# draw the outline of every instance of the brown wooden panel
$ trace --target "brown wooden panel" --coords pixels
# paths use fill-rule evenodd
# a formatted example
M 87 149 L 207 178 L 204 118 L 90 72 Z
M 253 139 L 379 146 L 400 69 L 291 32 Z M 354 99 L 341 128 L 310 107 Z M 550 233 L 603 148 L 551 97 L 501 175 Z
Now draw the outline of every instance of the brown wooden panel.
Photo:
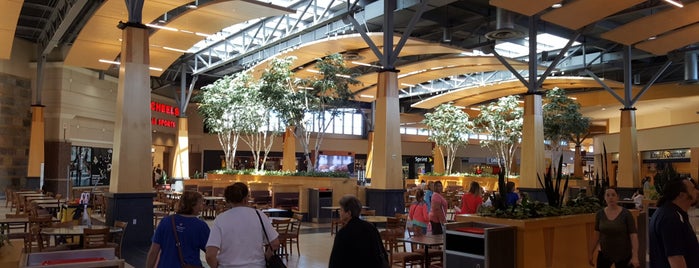
M 566 4 L 562 7 L 551 11 L 541 16 L 543 20 L 571 29 L 576 30 L 623 10 L 646 1 L 647 0 L 616 0 L 612 1 L 606 0 L 578 0 Z
M 11 53 L 14 40 L 15 31 L 22 6 L 24 1 L 22 0 L 6 0 L 4 1 L 0 1 L 0 59 L 8 59 L 11 57 Z
M 105 70 L 110 65 L 97 62 L 100 59 L 114 60 L 121 50 L 120 46 L 121 30 L 116 27 L 119 21 L 128 21 L 128 13 L 123 0 L 109 0 L 104 2 L 97 11 L 88 21 L 79 34 L 71 49 L 68 53 L 64 62 L 67 65 L 92 68 L 101 67 Z M 144 2 L 142 14 L 142 21 L 147 22 L 152 21 L 166 12 L 190 2 L 189 0 L 150 0 Z M 115 46 L 120 48 L 114 51 Z
M 542 11 L 550 7 L 554 4 L 562 2 L 559 0 L 540 0 L 534 1 L 512 0 L 490 0 L 490 5 L 502 8 L 522 14 L 529 16 L 533 15 Z
M 661 36 L 656 39 L 639 43 L 634 47 L 657 55 L 664 55 L 673 50 L 692 44 L 699 42 L 699 23 Z
M 600 37 L 626 45 L 631 45 L 646 40 L 651 37 L 658 36 L 662 34 L 699 21 L 699 2 L 695 2 L 686 5 L 682 8 L 672 8 L 662 12 L 641 18 L 604 33 Z

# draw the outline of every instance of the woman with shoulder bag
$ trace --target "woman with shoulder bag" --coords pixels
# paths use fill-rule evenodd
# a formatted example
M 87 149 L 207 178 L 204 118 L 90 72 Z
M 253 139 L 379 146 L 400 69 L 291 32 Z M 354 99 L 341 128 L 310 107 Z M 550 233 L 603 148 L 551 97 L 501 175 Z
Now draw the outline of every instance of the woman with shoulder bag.
M 205 250 L 206 241 L 209 235 L 210 230 L 207 224 L 198 218 L 198 216 L 204 208 L 204 201 L 203 197 L 200 193 L 192 191 L 185 191 L 179 200 L 176 214 L 163 218 L 157 227 L 153 236 L 151 246 L 147 255 L 146 266 L 148 268 L 159 267 L 165 268 L 178 267 L 202 267 L 200 256 L 200 252 Z
M 266 267 L 266 254 L 270 255 L 280 247 L 279 236 L 268 217 L 257 210 L 248 206 L 249 191 L 246 184 L 238 182 L 225 188 L 224 192 L 225 200 L 232 205 L 230 209 L 218 215 L 214 221 L 206 247 L 206 260 L 211 268 L 226 267 Z M 265 252 L 264 248 L 270 249 Z

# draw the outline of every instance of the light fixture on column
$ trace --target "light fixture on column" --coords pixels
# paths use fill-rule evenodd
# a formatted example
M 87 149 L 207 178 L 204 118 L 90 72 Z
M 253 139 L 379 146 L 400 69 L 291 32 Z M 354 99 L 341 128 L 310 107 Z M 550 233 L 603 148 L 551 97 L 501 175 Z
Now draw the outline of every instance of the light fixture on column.
M 683 4 L 682 4 L 681 0 L 663 0 L 666 2 L 680 8 L 683 8 Z
M 451 30 L 447 27 L 443 27 L 443 36 L 442 41 L 445 42 L 451 42 L 452 40 L 452 35 Z

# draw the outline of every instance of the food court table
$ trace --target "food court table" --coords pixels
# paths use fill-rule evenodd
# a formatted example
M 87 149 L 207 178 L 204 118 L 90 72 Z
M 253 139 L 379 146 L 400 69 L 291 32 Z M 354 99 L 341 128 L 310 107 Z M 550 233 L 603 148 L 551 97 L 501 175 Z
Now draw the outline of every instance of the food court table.
M 424 249 L 424 262 L 426 265 L 429 264 L 429 253 L 428 251 L 430 247 L 436 246 L 440 246 L 444 244 L 444 234 L 440 235 L 426 235 L 407 237 L 398 238 L 397 241 L 410 243 L 419 245 L 423 245 Z

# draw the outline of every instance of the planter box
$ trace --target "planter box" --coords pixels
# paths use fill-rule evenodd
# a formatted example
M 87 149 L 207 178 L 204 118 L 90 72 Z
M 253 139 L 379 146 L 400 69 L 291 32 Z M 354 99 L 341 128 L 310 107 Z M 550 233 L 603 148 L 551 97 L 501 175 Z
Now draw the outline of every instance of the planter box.
M 477 216 L 464 214 L 456 216 L 456 221 L 463 222 L 475 222 L 480 223 L 512 226 L 517 228 L 516 235 L 516 267 L 525 268 L 561 267 L 572 268 L 589 268 L 588 259 L 589 244 L 594 231 L 595 213 L 521 220 Z

